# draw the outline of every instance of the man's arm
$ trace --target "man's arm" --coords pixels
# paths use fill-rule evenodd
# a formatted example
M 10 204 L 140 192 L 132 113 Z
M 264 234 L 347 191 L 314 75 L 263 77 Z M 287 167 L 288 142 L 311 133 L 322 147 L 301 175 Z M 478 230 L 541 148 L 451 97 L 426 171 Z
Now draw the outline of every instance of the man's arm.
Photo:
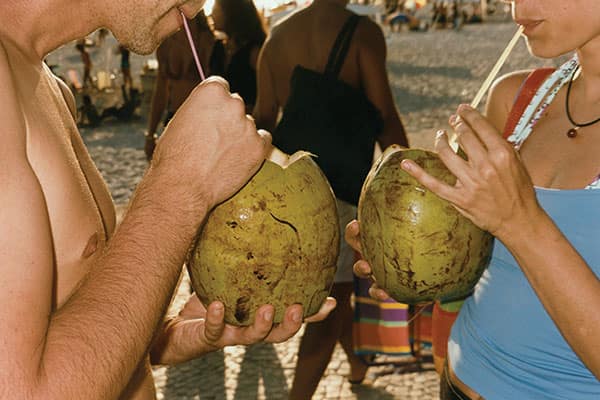
M 383 130 L 377 139 L 383 151 L 393 143 L 408 147 L 408 142 L 403 125 L 395 105 L 387 74 L 386 61 L 386 46 L 383 34 L 378 25 L 369 20 L 362 19 L 355 34 L 359 40 L 359 66 L 361 77 L 361 83 L 367 96 L 380 112 L 384 123 Z
M 55 265 L 51 230 L 43 192 L 26 154 L 26 128 L 5 53 L 0 46 L 0 117 L 3 122 L 0 152 L 0 266 L 0 301 L 3 306 L 0 313 L 0 399 L 102 399 L 117 398 L 151 345 L 154 330 L 161 324 L 190 243 L 209 209 L 230 196 L 257 170 L 269 146 L 268 136 L 257 134 L 254 125 L 245 116 L 243 102 L 229 94 L 222 81 L 209 80 L 192 94 L 163 138 L 165 146 L 159 146 L 153 164 L 138 187 L 122 223 L 93 267 L 67 302 L 54 314 L 51 309 Z
M 256 122 L 257 127 L 272 132 L 276 126 L 279 109 L 279 104 L 278 104 L 269 63 L 270 45 L 270 38 L 268 38 L 260 52 L 258 59 L 257 78 L 257 97 L 253 112 L 253 116 Z

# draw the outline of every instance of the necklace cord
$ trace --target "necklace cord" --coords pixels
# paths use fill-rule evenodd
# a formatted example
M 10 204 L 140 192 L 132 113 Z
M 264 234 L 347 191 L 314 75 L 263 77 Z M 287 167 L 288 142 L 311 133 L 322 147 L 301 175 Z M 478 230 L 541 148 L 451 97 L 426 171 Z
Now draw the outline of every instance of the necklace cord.
M 589 122 L 580 124 L 574 121 L 571 115 L 569 105 L 569 100 L 572 84 L 575 76 L 580 67 L 578 66 L 572 73 L 568 83 L 566 97 L 565 105 L 567 118 L 572 125 L 578 128 L 590 126 L 600 121 L 600 117 L 596 119 Z

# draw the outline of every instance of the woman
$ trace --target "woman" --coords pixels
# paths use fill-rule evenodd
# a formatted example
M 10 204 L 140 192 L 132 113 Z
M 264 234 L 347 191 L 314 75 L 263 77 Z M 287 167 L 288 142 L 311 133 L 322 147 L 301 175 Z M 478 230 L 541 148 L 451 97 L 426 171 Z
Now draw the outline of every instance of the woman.
M 226 45 L 227 57 L 226 68 L 224 76 L 229 81 L 231 93 L 237 93 L 245 100 L 247 112 L 251 112 L 256 100 L 257 91 L 256 74 L 258 54 L 266 37 L 266 31 L 261 18 L 252 0 L 215 0 L 211 15 L 215 30 L 223 32 L 227 37 Z
M 436 146 L 440 158 L 458 178 L 457 184 L 451 187 L 433 178 L 412 161 L 404 160 L 401 167 L 427 188 L 448 201 L 480 227 L 492 233 L 496 238 L 492 261 L 471 296 L 465 302 L 453 327 L 448 345 L 448 360 L 441 384 L 441 399 L 469 398 L 504 399 L 595 399 L 600 398 L 600 313 L 596 312 L 600 305 L 600 206 L 600 161 L 600 3 L 595 0 L 519 0 L 511 2 L 513 17 L 523 27 L 531 53 L 539 57 L 551 58 L 575 51 L 573 58 L 543 80 L 534 97 L 528 99 L 522 87 L 529 72 L 517 72 L 501 78 L 490 91 L 485 118 L 468 106 L 460 106 L 450 121 L 469 160 L 465 161 L 450 149 L 445 131 L 440 133 Z M 357 249 L 359 226 L 355 220 L 346 228 L 346 239 Z M 362 275 L 372 272 L 365 260 L 355 263 L 355 273 Z M 510 112 L 516 97 L 517 104 L 526 98 L 529 105 L 520 113 Z M 506 141 L 500 134 L 508 121 L 519 121 L 514 129 L 508 129 Z M 387 296 L 379 288 L 371 293 L 378 298 Z

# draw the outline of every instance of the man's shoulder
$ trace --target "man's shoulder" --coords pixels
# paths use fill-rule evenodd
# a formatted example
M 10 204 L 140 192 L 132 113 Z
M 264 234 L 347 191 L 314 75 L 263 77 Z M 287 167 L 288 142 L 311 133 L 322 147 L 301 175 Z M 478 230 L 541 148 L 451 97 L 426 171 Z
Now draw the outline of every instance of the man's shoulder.
M 13 46 L 7 41 L 4 37 L 0 36 L 0 94 L 3 98 L 7 95 L 6 91 L 14 85 L 13 79 L 13 68 L 11 59 L 14 58 L 14 50 L 11 50 Z
M 2 149 L 5 152 L 0 152 L 0 159 L 5 158 L 10 152 L 14 152 L 17 149 L 23 149 L 25 145 L 24 140 L 24 135 L 21 135 L 24 124 L 24 117 L 17 94 L 17 87 L 15 65 L 16 47 L 4 37 L 0 36 L 0 119 L 5 129 L 0 130 L 0 136 L 3 144 Z
M 8 39 L 4 37 L 4 36 L 0 34 L 0 64 L 3 66 L 8 65 L 9 57 L 8 53 L 7 46 Z

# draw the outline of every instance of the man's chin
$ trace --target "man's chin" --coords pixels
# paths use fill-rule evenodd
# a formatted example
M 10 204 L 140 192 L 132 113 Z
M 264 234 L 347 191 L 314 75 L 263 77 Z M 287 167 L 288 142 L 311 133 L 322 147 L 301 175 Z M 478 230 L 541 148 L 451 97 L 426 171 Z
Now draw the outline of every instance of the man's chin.
M 154 41 L 146 40 L 148 41 L 142 41 L 131 43 L 125 43 L 124 46 L 132 52 L 136 54 L 144 56 L 152 54 L 156 50 L 159 45 L 158 41 Z

